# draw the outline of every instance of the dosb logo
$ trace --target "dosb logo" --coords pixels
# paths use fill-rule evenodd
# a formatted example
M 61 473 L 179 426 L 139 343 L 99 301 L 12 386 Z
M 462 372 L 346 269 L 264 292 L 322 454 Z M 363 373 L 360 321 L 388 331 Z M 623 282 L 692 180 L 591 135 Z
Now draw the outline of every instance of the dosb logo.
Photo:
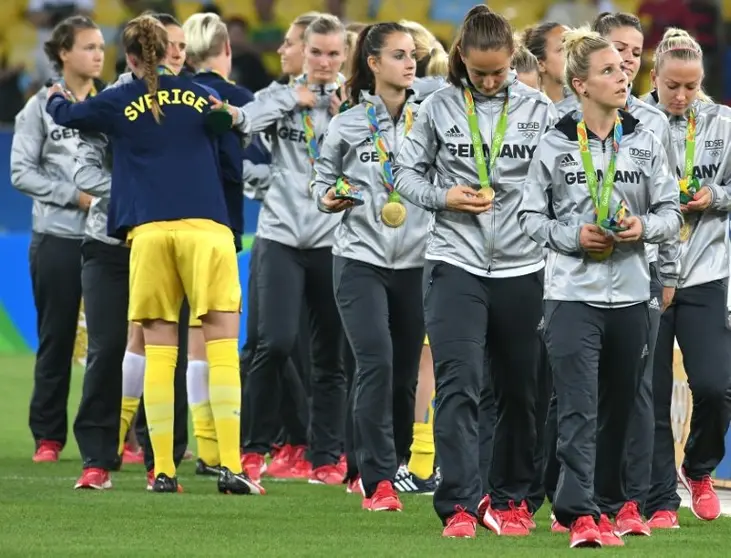
M 651 160 L 652 154 L 651 150 L 642 149 L 636 148 L 630 148 L 630 156 L 631 158 L 647 160 Z
M 705 141 L 705 148 L 708 149 L 722 149 L 724 146 L 724 140 L 722 139 L 717 139 L 715 140 L 709 140 Z
M 540 124 L 537 122 L 519 122 L 517 125 L 519 131 L 531 131 L 536 132 L 540 130 Z

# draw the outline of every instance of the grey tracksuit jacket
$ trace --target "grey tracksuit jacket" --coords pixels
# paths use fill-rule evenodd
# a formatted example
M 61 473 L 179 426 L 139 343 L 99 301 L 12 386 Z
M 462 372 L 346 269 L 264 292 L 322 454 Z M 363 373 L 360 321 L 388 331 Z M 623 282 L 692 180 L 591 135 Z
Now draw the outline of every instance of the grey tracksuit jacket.
M 671 169 L 675 167 L 675 152 L 672 146 L 672 142 L 668 120 L 666 116 L 662 111 L 630 94 L 627 101 L 628 112 L 643 124 L 645 128 L 654 133 L 665 147 L 669 165 Z M 565 99 L 555 105 L 560 118 L 571 112 L 582 109 L 576 96 L 571 92 Z M 649 262 L 656 262 L 658 258 L 658 246 L 647 243 L 646 248 Z M 677 259 L 674 254 L 671 259 Z
M 463 88 L 451 85 L 436 91 L 422 103 L 418 116 L 397 157 L 394 170 L 397 191 L 413 203 L 434 213 L 427 241 L 426 258 L 450 263 L 477 275 L 488 277 L 505 277 L 525 275 L 542 269 L 544 265 L 542 249 L 521 231 L 517 221 L 517 214 L 529 165 L 545 131 L 555 121 L 555 110 L 549 99 L 543 94 L 518 82 L 513 72 L 502 91 L 493 97 L 485 97 L 474 90 L 473 95 L 483 140 L 483 148 L 488 166 L 492 137 L 502 110 L 505 95 L 509 94 L 508 127 L 494 168 L 490 171 L 491 182 L 496 193 L 492 210 L 478 216 L 446 210 L 447 190 L 456 185 L 473 185 L 479 189 L 479 179 L 465 109 Z M 431 172 L 435 170 L 435 180 L 431 180 Z
M 32 216 L 32 228 L 34 232 L 69 238 L 83 238 L 87 213 L 78 207 L 79 191 L 73 181 L 74 158 L 79 144 L 79 132 L 55 124 L 45 109 L 48 96 L 48 88 L 44 87 L 30 99 L 16 117 L 10 157 L 11 182 L 15 188 L 33 199 Z
M 631 214 L 641 217 L 644 228 L 642 241 L 633 243 L 616 243 L 612 255 L 601 263 L 590 259 L 580 246 L 579 241 L 581 226 L 594 222 L 594 205 L 589 193 L 578 145 L 576 127 L 579 115 L 574 112 L 566 115 L 544 136 L 531 164 L 519 213 L 520 227 L 540 245 L 550 249 L 546 265 L 544 297 L 549 300 L 578 301 L 601 306 L 621 306 L 648 300 L 650 276 L 643 243 L 663 243 L 677 237 L 682 220 L 679 207 L 677 182 L 671 172 L 664 148 L 656 136 L 642 127 L 636 118 L 622 111 L 623 134 L 617 159 L 611 211 L 624 199 Z M 612 150 L 612 136 L 602 141 L 589 131 L 589 145 L 597 174 L 607 171 Z M 675 270 L 663 269 L 667 276 L 677 275 L 677 264 Z
M 380 131 L 392 160 L 404 143 L 407 110 L 411 110 L 415 118 L 419 106 L 409 99 L 398 121 L 394 122 L 380 97 L 363 92 L 361 103 L 335 117 L 331 122 L 324 140 L 320 157 L 315 165 L 315 182 L 314 189 L 318 207 L 322 212 L 328 211 L 319 201 L 340 176 L 344 177 L 363 194 L 365 204 L 346 210 L 335 231 L 335 241 L 332 254 L 391 269 L 409 269 L 423 266 L 427 230 L 431 214 L 402 198 L 407 211 L 405 224 L 398 228 L 389 228 L 381 222 L 381 210 L 387 201 L 388 193 L 383 183 L 380 164 L 369 127 L 365 103 L 369 102 L 374 105 Z
M 696 110 L 696 139 L 693 173 L 699 180 L 701 185 L 710 187 L 713 197 L 712 205 L 702 213 L 688 213 L 688 220 L 691 226 L 691 235 L 689 240 L 680 244 L 680 273 L 677 288 L 689 287 L 706 283 L 729 276 L 728 252 L 728 214 L 731 209 L 731 111 L 730 107 L 696 100 L 692 108 Z M 684 173 L 687 117 L 669 116 L 670 127 L 676 162 L 675 174 L 680 179 Z M 647 103 L 662 109 L 655 95 L 651 94 L 644 99 Z

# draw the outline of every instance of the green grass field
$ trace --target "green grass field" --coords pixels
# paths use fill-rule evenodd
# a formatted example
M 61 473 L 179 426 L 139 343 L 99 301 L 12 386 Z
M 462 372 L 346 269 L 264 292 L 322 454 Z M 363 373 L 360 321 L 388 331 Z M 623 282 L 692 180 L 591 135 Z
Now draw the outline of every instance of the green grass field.
M 527 557 L 557 556 L 569 553 L 567 536 L 550 534 L 547 508 L 539 511 L 537 533 L 525 539 L 501 539 L 480 528 L 477 540 L 444 540 L 440 538 L 441 527 L 432 510 L 430 497 L 404 496 L 405 512 L 396 514 L 362 512 L 358 496 L 347 495 L 342 487 L 312 486 L 302 482 L 265 482 L 269 493 L 262 497 L 238 497 L 217 495 L 214 480 L 194 477 L 192 464 L 186 462 L 179 474 L 186 493 L 175 496 L 146 493 L 143 466 L 129 466 L 113 476 L 114 489 L 105 492 L 77 491 L 71 489 L 80 471 L 78 452 L 72 436 L 59 464 L 34 464 L 31 460 L 33 445 L 27 426 L 27 408 L 32 385 L 32 357 L 0 357 L 0 376 L 4 382 L 0 402 L 0 524 L 0 558 L 55 556 L 220 556 L 400 557 L 445 556 L 451 553 L 467 556 L 499 555 Z M 628 540 L 625 548 L 600 550 L 602 555 L 631 556 L 725 556 L 731 539 L 731 519 L 725 518 L 712 523 L 701 523 L 683 509 L 681 531 L 654 534 L 651 538 Z M 83 371 L 76 368 L 69 407 L 70 423 L 76 410 Z

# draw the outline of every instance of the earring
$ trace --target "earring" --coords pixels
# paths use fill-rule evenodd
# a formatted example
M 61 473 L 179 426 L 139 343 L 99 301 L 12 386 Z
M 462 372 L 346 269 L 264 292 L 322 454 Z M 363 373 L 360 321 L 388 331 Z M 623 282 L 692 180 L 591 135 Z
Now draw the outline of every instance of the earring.
M 581 94 L 585 97 L 588 97 L 588 91 L 585 91 Z

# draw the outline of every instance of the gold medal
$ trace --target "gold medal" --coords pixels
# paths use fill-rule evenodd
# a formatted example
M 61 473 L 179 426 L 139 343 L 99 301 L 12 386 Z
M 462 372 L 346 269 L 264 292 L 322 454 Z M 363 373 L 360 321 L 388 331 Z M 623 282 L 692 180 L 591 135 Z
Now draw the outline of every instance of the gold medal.
M 587 252 L 590 258 L 596 261 L 603 261 L 610 257 L 613 251 L 613 246 L 611 246 L 602 252 Z
M 691 226 L 690 222 L 685 218 L 683 224 L 681 227 L 679 235 L 680 236 L 680 240 L 684 243 L 688 241 L 691 235 Z
M 399 202 L 390 201 L 384 205 L 381 211 L 381 221 L 387 226 L 391 228 L 397 228 L 403 225 L 406 219 L 406 214 L 407 214 L 405 206 Z
M 495 196 L 495 192 L 492 187 L 486 186 L 488 187 L 483 187 L 478 190 L 477 196 L 483 198 L 488 201 L 493 201 Z

